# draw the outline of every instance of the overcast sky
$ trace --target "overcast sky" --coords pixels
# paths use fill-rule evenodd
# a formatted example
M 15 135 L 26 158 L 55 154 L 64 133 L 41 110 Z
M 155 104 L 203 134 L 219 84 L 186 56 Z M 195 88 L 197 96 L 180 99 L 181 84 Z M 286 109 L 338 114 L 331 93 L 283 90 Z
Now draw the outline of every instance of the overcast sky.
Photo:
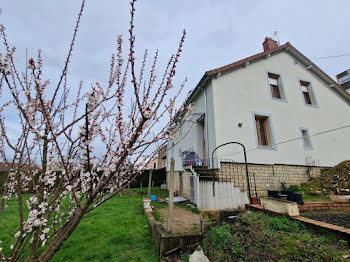
M 136 37 L 137 57 L 141 60 L 145 47 L 152 52 L 159 48 L 160 53 L 160 64 L 165 65 L 171 53 L 176 50 L 183 29 L 187 29 L 187 37 L 185 42 L 183 55 L 177 71 L 176 84 L 188 77 L 187 91 L 194 88 L 206 70 L 213 69 L 263 51 L 262 44 L 266 36 L 273 36 L 274 31 L 278 32 L 280 43 L 283 44 L 288 41 L 332 77 L 350 67 L 350 56 L 327 59 L 313 59 L 313 58 L 350 53 L 349 13 L 350 7 L 350 0 L 301 0 L 297 1 L 261 0 L 230 1 L 225 0 L 140 0 L 136 4 Z M 77 0 L 1 0 L 0 5 L 2 12 L 0 16 L 0 23 L 6 27 L 10 44 L 17 46 L 16 61 L 25 68 L 25 50 L 28 49 L 29 57 L 34 56 L 39 47 L 43 53 L 46 76 L 54 82 L 55 78 L 62 69 L 81 2 Z M 106 82 L 109 70 L 110 56 L 115 49 L 115 42 L 117 34 L 123 34 L 126 41 L 129 19 L 129 0 L 87 0 L 85 12 L 82 19 L 69 74 L 70 85 L 76 85 L 81 79 L 87 83 Z M 8 128 L 16 133 L 16 122 Z M 184 99 L 186 92 L 180 97 Z
M 262 51 L 262 43 L 265 36 L 272 36 L 274 31 L 278 32 L 281 44 L 289 41 L 306 56 L 310 58 L 350 53 L 349 13 L 350 7 L 350 0 L 267 1 L 259 0 L 250 1 L 202 0 L 138 0 L 136 7 L 136 42 L 139 59 L 145 47 L 152 51 L 158 48 L 160 52 L 161 62 L 165 63 L 171 51 L 176 49 L 182 29 L 186 28 L 188 32 L 183 55 L 178 71 L 178 78 L 189 77 L 187 89 L 193 88 L 206 70 L 215 68 Z M 61 69 L 72 33 L 75 19 L 80 6 L 80 0 L 30 0 L 2 0 L 0 4 L 1 11 L 0 22 L 5 25 L 11 44 L 17 45 L 17 59 L 24 62 L 25 47 L 32 56 L 38 48 L 42 49 L 45 61 L 51 72 Z M 111 54 L 114 50 L 116 34 L 123 34 L 126 41 L 129 18 L 129 0 L 87 0 L 85 12 L 83 16 L 78 39 L 72 61 L 71 77 L 81 80 L 93 81 L 105 79 Z M 332 77 L 350 67 L 350 55 L 339 58 L 312 60 Z

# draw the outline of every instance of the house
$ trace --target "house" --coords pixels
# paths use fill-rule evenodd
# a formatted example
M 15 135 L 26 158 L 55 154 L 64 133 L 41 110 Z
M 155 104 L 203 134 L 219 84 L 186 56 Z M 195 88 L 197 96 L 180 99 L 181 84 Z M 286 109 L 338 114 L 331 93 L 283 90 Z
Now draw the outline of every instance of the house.
M 155 158 L 150 159 L 146 165 L 145 168 L 147 170 L 153 170 L 158 168 L 158 157 L 153 157 Z
M 167 160 L 167 172 L 169 172 L 171 158 L 175 158 L 175 179 L 178 192 L 202 208 L 215 208 L 221 203 L 220 208 L 233 207 L 228 204 L 222 206 L 223 198 L 228 203 L 236 201 L 238 206 L 247 202 L 249 196 L 265 196 L 269 190 L 279 190 L 284 185 L 299 184 L 319 175 L 322 168 L 331 167 L 343 160 L 350 158 L 350 95 L 322 70 L 288 42 L 282 46 L 270 38 L 265 38 L 262 52 L 230 64 L 206 72 L 185 102 L 184 107 L 192 103 L 195 108 L 191 116 L 168 143 Z M 237 142 L 241 144 L 222 145 L 229 142 Z M 245 148 L 247 164 L 245 160 L 242 144 Z
M 166 167 L 167 158 L 166 160 L 167 154 L 167 144 L 165 144 L 159 148 L 158 153 L 158 169 L 165 169 Z
M 336 77 L 339 85 L 350 94 L 350 69 L 347 70 L 337 75 Z

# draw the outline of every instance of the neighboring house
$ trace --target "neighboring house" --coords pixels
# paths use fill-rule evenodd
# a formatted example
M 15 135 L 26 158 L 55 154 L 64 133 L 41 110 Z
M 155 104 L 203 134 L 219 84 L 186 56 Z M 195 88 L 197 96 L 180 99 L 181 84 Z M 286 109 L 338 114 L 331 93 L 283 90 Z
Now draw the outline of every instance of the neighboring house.
M 347 70 L 337 75 L 337 80 L 340 86 L 350 94 L 350 69 Z
M 135 162 L 135 166 L 144 166 L 143 170 L 152 170 L 159 169 L 159 160 L 157 155 L 153 157 L 149 156 L 143 156 L 139 157 L 137 161 Z
M 146 165 L 145 168 L 147 170 L 154 170 L 158 168 L 158 157 L 155 157 L 150 160 L 149 161 Z
M 168 141 L 167 162 L 167 172 L 169 172 L 171 158 L 175 159 L 175 175 L 177 191 L 182 195 L 203 208 L 215 208 L 220 199 L 227 197 L 218 195 L 223 192 L 214 182 L 230 182 L 229 188 L 239 189 L 244 195 L 237 191 L 231 198 L 241 198 L 237 205 L 245 203 L 248 189 L 242 148 L 238 145 L 228 145 L 216 150 L 213 161 L 210 156 L 215 148 L 225 143 L 233 141 L 242 143 L 246 147 L 251 193 L 255 195 L 255 184 L 259 196 L 265 196 L 268 190 L 280 190 L 282 185 L 299 184 L 307 181 L 311 177 L 318 176 L 323 167 L 333 166 L 350 157 L 350 95 L 346 92 L 330 77 L 288 42 L 280 46 L 270 38 L 266 38 L 263 44 L 263 52 L 225 66 L 206 72 L 185 102 L 185 108 L 189 103 L 193 103 L 194 111 L 172 140 Z M 211 193 L 216 200 L 207 198 Z
M 165 171 L 166 165 L 167 150 L 167 146 L 166 144 L 159 148 L 159 149 L 157 153 L 154 157 L 146 156 L 142 156 L 136 161 L 135 165 L 145 165 L 145 170 L 149 170 L 154 169 L 152 170 L 159 169 L 164 169 Z
M 161 146 L 158 152 L 158 169 L 164 169 L 166 168 L 167 158 L 166 160 L 167 154 L 167 146 L 166 144 L 162 146 Z

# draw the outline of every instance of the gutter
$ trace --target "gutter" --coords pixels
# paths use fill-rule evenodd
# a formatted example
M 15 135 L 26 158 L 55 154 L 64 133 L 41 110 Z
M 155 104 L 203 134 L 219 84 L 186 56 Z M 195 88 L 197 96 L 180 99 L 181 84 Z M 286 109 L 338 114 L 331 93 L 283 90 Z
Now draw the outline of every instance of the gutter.
M 205 134 L 206 158 L 206 163 L 208 167 L 210 163 L 209 158 L 209 147 L 208 130 L 208 119 L 207 102 L 207 93 L 205 89 L 204 89 L 201 85 L 199 89 L 201 89 L 203 91 L 205 99 L 204 101 L 205 107 L 205 115 L 204 122 Z

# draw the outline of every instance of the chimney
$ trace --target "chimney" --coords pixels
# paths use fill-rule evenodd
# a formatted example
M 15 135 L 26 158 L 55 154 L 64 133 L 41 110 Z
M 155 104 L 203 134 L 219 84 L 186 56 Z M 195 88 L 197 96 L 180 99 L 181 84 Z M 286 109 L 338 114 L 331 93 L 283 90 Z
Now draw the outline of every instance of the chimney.
M 263 46 L 264 52 L 268 52 L 278 47 L 278 45 L 277 41 L 276 41 L 269 37 L 265 37 L 265 41 L 263 42 Z

